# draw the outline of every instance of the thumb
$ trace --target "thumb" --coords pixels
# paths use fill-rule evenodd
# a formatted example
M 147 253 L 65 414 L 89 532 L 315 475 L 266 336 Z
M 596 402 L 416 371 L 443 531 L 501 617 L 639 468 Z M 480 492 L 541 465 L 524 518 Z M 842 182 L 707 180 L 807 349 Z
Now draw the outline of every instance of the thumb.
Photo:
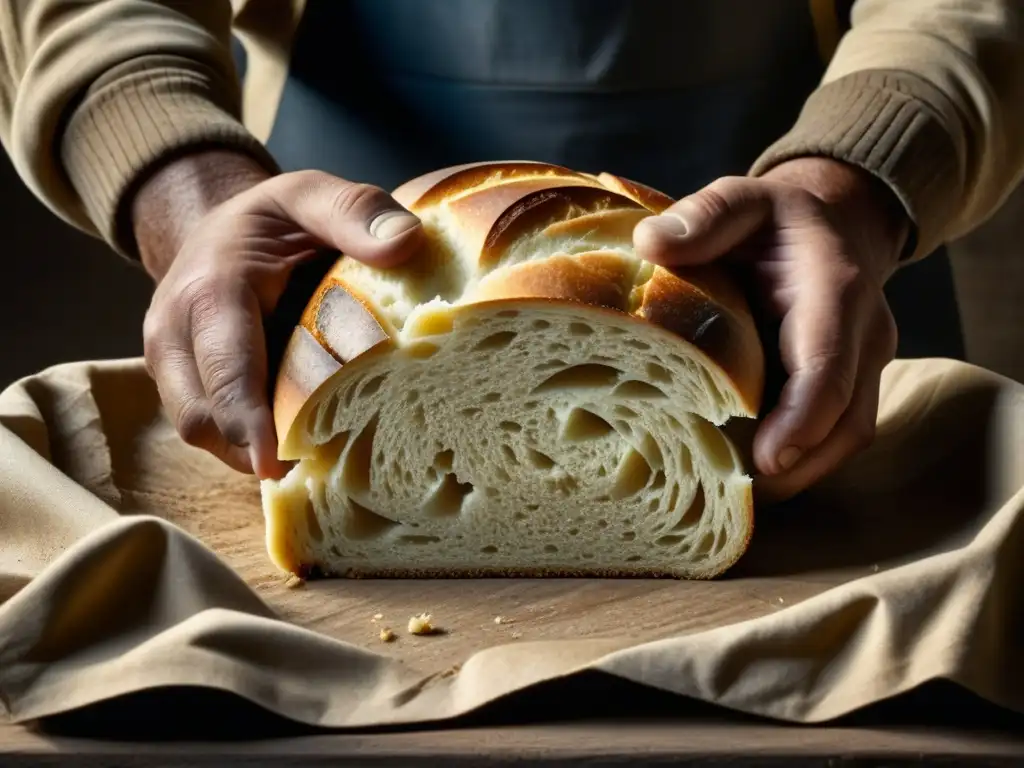
M 701 264 L 716 260 L 737 248 L 772 219 L 773 205 L 770 188 L 761 181 L 742 177 L 724 177 L 676 203 L 659 215 L 646 218 L 639 223 L 634 232 L 634 244 L 638 255 L 645 260 L 664 266 L 683 266 Z
M 376 267 L 386 268 L 403 263 L 414 254 L 422 241 L 423 229 L 420 220 L 396 201 L 390 194 L 376 186 L 351 182 L 319 171 L 303 171 L 278 176 L 261 185 L 260 189 L 283 214 L 300 228 L 327 246 L 335 248 L 350 257 Z

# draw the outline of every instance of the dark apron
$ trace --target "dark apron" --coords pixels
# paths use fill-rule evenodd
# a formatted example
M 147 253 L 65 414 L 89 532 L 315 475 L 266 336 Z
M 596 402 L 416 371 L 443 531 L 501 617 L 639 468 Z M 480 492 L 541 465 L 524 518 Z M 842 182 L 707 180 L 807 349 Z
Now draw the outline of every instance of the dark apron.
M 551 162 L 586 171 L 608 171 L 642 181 L 678 198 L 725 174 L 744 174 L 759 154 L 794 123 L 802 104 L 824 73 L 806 0 L 309 0 L 294 46 L 290 72 L 268 147 L 284 169 L 318 168 L 351 179 L 393 188 L 413 176 L 448 165 L 483 160 L 527 159 Z M 900 330 L 900 357 L 964 355 L 948 259 L 941 252 L 901 272 L 888 288 Z

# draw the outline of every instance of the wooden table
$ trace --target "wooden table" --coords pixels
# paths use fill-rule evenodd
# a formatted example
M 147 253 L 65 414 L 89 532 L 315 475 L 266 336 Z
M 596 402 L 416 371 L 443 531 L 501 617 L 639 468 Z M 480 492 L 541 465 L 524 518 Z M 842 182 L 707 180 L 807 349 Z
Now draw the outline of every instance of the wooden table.
M 74 768 L 101 766 L 212 766 L 233 765 L 302 768 L 306 766 L 445 766 L 550 765 L 625 766 L 725 763 L 729 765 L 834 765 L 838 760 L 890 765 L 900 762 L 959 764 L 1016 765 L 1024 764 L 1024 736 L 995 732 L 954 732 L 923 728 L 803 728 L 706 721 L 691 723 L 672 721 L 619 722 L 611 721 L 550 725 L 478 728 L 407 733 L 314 736 L 260 741 L 160 743 L 100 742 L 38 735 L 14 726 L 0 726 L 0 765 L 9 768 L 59 765 Z
M 727 713 L 703 704 L 594 676 L 574 691 L 582 703 L 590 702 L 587 714 L 571 719 L 538 696 L 515 698 L 451 727 L 404 731 L 384 731 L 325 735 L 299 730 L 227 695 L 163 694 L 149 701 L 143 696 L 88 717 L 57 721 L 42 732 L 0 723 L 0 767 L 7 768 L 38 766 L 151 768 L 243 765 L 247 768 L 325 766 L 452 766 L 621 766 L 723 764 L 741 766 L 831 766 L 854 760 L 867 765 L 920 764 L 1024 765 L 1024 718 L 970 697 L 952 686 L 937 684 L 827 726 L 788 726 Z M 131 733 L 136 741 L 83 739 L 80 733 L 101 733 L 101 723 L 112 724 L 119 734 Z M 208 723 L 208 731 L 182 732 L 177 722 Z M 146 723 L 170 724 L 147 740 Z

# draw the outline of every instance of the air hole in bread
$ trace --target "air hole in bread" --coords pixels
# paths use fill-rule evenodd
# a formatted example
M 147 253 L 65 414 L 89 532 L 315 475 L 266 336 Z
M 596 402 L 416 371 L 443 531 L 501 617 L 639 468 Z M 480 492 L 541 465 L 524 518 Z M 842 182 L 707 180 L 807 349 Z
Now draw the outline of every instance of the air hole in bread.
M 472 418 L 481 414 L 482 413 L 482 409 L 478 407 L 468 407 L 460 410 L 461 415 L 468 418 Z
M 435 544 L 441 541 L 440 537 L 429 535 L 403 534 L 397 538 L 397 543 L 402 544 L 421 545 Z
M 538 372 L 542 372 L 552 370 L 565 368 L 568 364 L 564 361 L 559 359 L 555 359 L 536 365 L 533 369 Z
M 696 415 L 691 415 L 691 422 L 695 431 L 698 444 L 702 446 L 705 457 L 713 466 L 718 473 L 725 474 L 734 468 L 732 453 L 726 439 L 714 425 Z
M 651 479 L 652 469 L 646 458 L 638 451 L 630 446 L 626 451 L 618 467 L 613 488 L 611 492 L 612 498 L 619 500 L 629 497 L 637 493 L 645 487 Z
M 330 472 L 336 465 L 348 444 L 351 434 L 349 431 L 343 431 L 336 435 L 325 443 L 317 446 L 316 459 L 316 463 L 324 473 Z
M 582 364 L 567 368 L 552 375 L 534 388 L 533 393 L 549 391 L 607 387 L 615 383 L 622 373 L 619 369 L 601 364 Z
M 498 467 L 494 469 L 495 473 L 502 482 L 511 482 L 511 477 L 504 467 Z
M 564 420 L 560 439 L 571 442 L 578 442 L 602 438 L 615 431 L 611 424 L 596 413 L 583 408 L 573 408 Z
M 513 319 L 519 317 L 519 311 L 515 310 L 503 310 L 498 312 L 496 316 L 500 318 L 509 319 Z
M 671 383 L 673 379 L 671 373 L 664 367 L 656 363 L 648 363 L 646 367 L 647 374 L 649 378 L 655 381 L 663 383 Z
M 514 464 L 519 464 L 518 458 L 513 449 L 509 445 L 505 444 L 501 446 L 502 452 L 508 462 Z
M 680 472 L 683 476 L 692 476 L 694 471 L 692 455 L 689 449 L 684 445 L 679 445 L 679 457 L 678 459 Z
M 489 403 L 494 403 L 500 401 L 502 397 L 500 393 L 496 392 L 492 392 L 487 394 L 484 398 L 484 402 Z
M 569 325 L 569 334 L 572 336 L 586 336 L 594 334 L 594 330 L 590 325 L 579 322 L 574 322 Z
M 474 491 L 474 486 L 470 483 L 460 483 L 455 474 L 448 472 L 427 499 L 423 507 L 424 513 L 430 517 L 441 518 L 453 517 L 459 515 L 467 498 Z
M 377 393 L 384 382 L 389 375 L 385 373 L 375 377 L 366 382 L 360 389 L 358 393 L 358 397 L 361 398 L 369 397 Z
M 623 405 L 615 405 L 614 411 L 616 415 L 626 419 L 634 419 L 638 418 L 637 412 Z
M 485 495 L 489 498 L 498 498 L 500 495 L 500 491 L 496 488 L 490 487 L 485 488 Z
M 607 528 L 609 524 L 608 524 L 607 520 L 602 519 L 598 519 L 597 524 L 598 528 L 603 529 Z
M 654 541 L 655 545 L 663 547 L 669 547 L 677 545 L 682 542 L 684 537 L 680 535 L 665 535 L 658 538 Z
M 433 462 L 434 467 L 443 472 L 449 472 L 453 469 L 454 455 L 455 455 L 453 450 L 448 449 L 438 452 L 435 456 Z
M 559 551 L 557 546 L 553 544 L 548 544 L 544 546 L 544 551 L 547 553 L 556 553 Z
M 703 486 L 698 484 L 694 498 L 687 509 L 676 524 L 670 530 L 670 532 L 678 532 L 687 530 L 692 528 L 700 522 L 705 511 L 706 504 Z M 669 509 L 673 509 L 675 504 Z
M 636 537 L 636 533 L 632 531 L 626 531 L 621 534 L 620 538 L 624 541 L 629 542 L 635 541 Z
M 714 544 L 714 534 L 709 530 L 701 539 L 696 548 L 696 554 L 702 556 L 708 555 L 711 551 Z
M 477 343 L 474 347 L 474 351 L 492 351 L 502 349 L 507 347 L 516 339 L 518 334 L 513 331 L 501 331 L 488 336 Z
M 630 339 L 625 342 L 628 346 L 641 351 L 650 351 L 651 347 L 650 344 L 638 339 Z
M 548 354 L 561 354 L 571 352 L 571 348 L 566 344 L 559 342 L 552 342 L 545 347 Z
M 324 537 L 323 531 L 320 525 L 313 503 L 311 499 L 307 499 L 305 506 L 305 520 L 308 532 L 312 539 L 318 542 L 322 541 Z
M 526 505 L 526 509 L 529 511 L 534 512 L 538 511 L 540 509 L 540 505 L 538 504 L 532 504 L 532 503 Z
M 498 552 L 498 548 L 493 545 L 489 545 L 482 547 L 480 551 L 485 554 L 494 554 Z
M 352 443 L 347 453 L 344 468 L 344 480 L 346 487 L 356 494 L 363 494 L 371 488 L 371 463 L 373 455 L 373 446 L 379 422 L 379 413 L 375 413 L 373 417 L 365 426 Z
M 622 383 L 614 389 L 613 395 L 617 397 L 633 399 L 644 399 L 646 400 L 667 398 L 667 395 L 662 389 L 647 382 L 636 380 L 630 380 Z
M 654 490 L 659 490 L 664 488 L 666 483 L 666 476 L 664 472 L 659 470 L 659 471 L 655 473 L 653 478 L 650 484 L 650 488 Z
M 346 501 L 348 507 L 343 522 L 343 534 L 346 538 L 354 540 L 367 540 L 379 537 L 400 524 L 373 511 L 350 498 Z
M 671 512 L 675 509 L 679 501 L 680 487 L 678 484 L 673 484 L 666 509 Z
M 523 428 L 521 424 L 513 421 L 502 421 L 499 425 L 501 429 L 508 432 L 517 433 L 521 432 Z
M 542 319 L 538 319 L 532 322 L 532 328 L 535 330 L 545 330 L 550 328 L 551 324 L 549 321 Z
M 538 450 L 531 448 L 527 448 L 527 456 L 531 464 L 536 468 L 540 470 L 549 470 L 555 467 L 556 463 L 551 457 Z
M 336 396 L 328 399 L 321 408 L 313 411 L 311 415 L 310 423 L 317 426 L 308 430 L 310 434 L 315 434 L 320 431 L 332 432 L 336 417 L 339 405 L 339 398 Z

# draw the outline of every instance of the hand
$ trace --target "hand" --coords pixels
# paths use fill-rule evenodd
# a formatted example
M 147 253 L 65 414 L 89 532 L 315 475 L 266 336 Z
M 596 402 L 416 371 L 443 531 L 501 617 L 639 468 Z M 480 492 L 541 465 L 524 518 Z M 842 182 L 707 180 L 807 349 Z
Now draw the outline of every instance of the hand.
M 785 162 L 761 178 L 722 178 L 672 206 L 665 214 L 642 221 L 635 233 L 636 248 L 642 257 L 662 265 L 694 265 L 728 257 L 748 269 L 758 307 L 780 322 L 780 355 L 787 377 L 777 404 L 759 425 L 752 445 L 755 464 L 778 497 L 793 495 L 819 480 L 872 441 L 876 422 L 881 371 L 895 356 L 897 331 L 882 288 L 896 268 L 908 235 L 909 223 L 895 196 L 866 172 L 830 159 L 808 158 Z
M 280 478 L 288 468 L 277 459 L 277 442 L 267 394 L 268 365 L 262 320 L 274 310 L 294 267 L 324 245 L 383 268 L 403 261 L 415 251 L 422 235 L 420 221 L 379 188 L 356 184 L 320 172 L 299 172 L 270 177 L 249 160 L 224 152 L 178 160 L 142 188 L 133 206 L 136 237 L 143 262 L 158 282 L 143 328 L 146 363 L 173 424 L 186 442 L 211 452 L 239 471 L 256 473 L 260 478 Z

